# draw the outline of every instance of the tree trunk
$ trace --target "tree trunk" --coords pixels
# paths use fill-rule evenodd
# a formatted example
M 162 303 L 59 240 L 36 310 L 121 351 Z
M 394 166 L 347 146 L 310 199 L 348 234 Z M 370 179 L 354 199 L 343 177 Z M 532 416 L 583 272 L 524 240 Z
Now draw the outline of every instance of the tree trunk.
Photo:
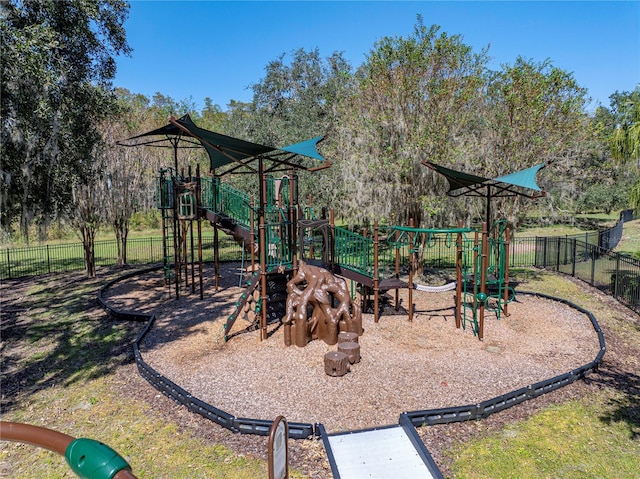
M 82 228 L 83 243 L 84 255 L 86 271 L 88 277 L 96 277 L 95 254 L 95 228 L 91 227 Z
M 127 264 L 127 247 L 128 229 L 128 225 L 123 226 L 122 237 L 122 263 L 121 263 L 123 266 Z
M 127 264 L 127 249 L 128 227 L 128 221 L 121 220 L 117 220 L 113 222 L 113 228 L 115 233 L 117 246 L 118 260 L 117 262 L 118 266 L 123 266 Z
M 123 266 L 122 257 L 121 237 L 121 233 L 116 221 L 113 225 L 115 236 L 116 236 L 117 256 L 118 256 L 117 261 L 118 266 Z

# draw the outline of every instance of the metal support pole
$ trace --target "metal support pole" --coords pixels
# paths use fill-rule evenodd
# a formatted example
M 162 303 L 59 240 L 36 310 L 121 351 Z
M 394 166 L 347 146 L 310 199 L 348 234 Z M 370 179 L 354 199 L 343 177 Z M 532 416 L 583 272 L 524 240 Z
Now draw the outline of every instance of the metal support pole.
M 395 278 L 399 280 L 400 263 L 399 244 L 400 232 L 396 231 L 395 235 L 396 237 L 395 260 Z M 399 288 L 395 288 L 395 310 L 398 311 L 399 309 Z
M 479 281 L 478 275 L 479 273 L 479 267 L 481 254 L 480 253 L 480 237 L 477 229 L 474 233 L 473 263 L 473 294 L 472 292 L 473 305 L 472 310 L 473 312 L 474 328 L 478 318 L 478 303 Z M 466 326 L 466 320 L 465 323 Z
M 195 269 L 194 236 L 193 219 L 190 219 L 189 224 L 190 245 L 191 261 L 191 291 L 193 295 L 195 292 Z M 193 199 L 195 203 L 191 206 L 194 208 L 195 218 L 197 218 L 198 212 L 198 208 L 199 204 L 197 200 L 198 196 L 198 191 L 196 190 L 193 195 Z M 188 170 L 189 181 L 191 182 L 193 179 L 192 174 L 191 165 L 189 165 Z
M 373 278 L 374 300 L 374 321 L 376 324 L 379 320 L 379 280 L 378 269 L 379 261 L 378 255 L 379 241 L 378 220 L 376 219 L 374 223 L 374 240 L 373 244 L 374 250 L 374 265 Z
M 261 296 L 262 300 L 261 319 L 261 334 L 260 339 L 263 340 L 267 339 L 267 303 L 268 297 L 266 271 L 266 254 L 267 250 L 265 224 L 265 218 L 267 197 L 266 192 L 266 176 L 264 170 L 264 161 L 262 157 L 259 157 L 260 200 L 259 215 L 259 247 L 261 275 Z
M 189 285 L 188 270 L 188 254 L 187 241 L 188 229 L 186 220 L 182 220 L 180 223 L 181 225 L 183 260 L 184 265 L 185 287 L 187 289 Z
M 335 217 L 334 210 L 335 209 L 331 208 L 329 214 L 329 222 L 330 226 L 329 231 L 329 243 L 328 247 L 329 251 L 329 263 L 330 271 L 333 273 L 335 265 L 336 252 L 335 251 Z
M 294 274 L 297 270 L 298 257 L 297 242 L 297 231 L 298 227 L 297 216 L 297 198 L 295 192 L 297 188 L 296 181 L 297 183 L 297 178 L 293 169 L 291 168 L 289 176 L 289 242 L 291 250 L 292 260 L 292 267 Z
M 414 233 L 410 231 L 408 235 L 410 252 L 409 259 L 408 300 L 408 320 L 411 322 L 413 318 L 413 279 L 415 259 L 415 252 L 413 246 Z M 413 218 L 409 218 L 409 227 L 412 228 L 414 227 L 414 222 Z
M 179 231 L 179 223 L 177 217 L 177 206 L 175 186 L 175 181 L 173 181 L 172 187 L 174 190 L 173 215 L 173 224 L 174 256 L 175 280 L 175 291 L 176 299 L 179 299 L 180 293 L 179 295 L 180 279 L 181 272 L 180 265 L 180 258 Z
M 195 254 L 194 235 L 193 220 L 189 220 L 190 238 L 191 260 L 191 290 L 192 294 L 195 293 Z
M 199 274 L 199 287 L 200 299 L 203 299 L 203 261 L 202 238 L 202 222 L 199 218 L 197 223 L 198 245 L 198 252 Z
M 250 249 L 251 267 L 251 271 L 252 275 L 256 270 L 255 265 L 255 248 L 256 244 L 255 239 L 255 214 L 254 207 L 255 209 L 254 198 L 253 194 L 250 199 L 250 217 L 251 239 L 249 247 Z
M 219 287 L 219 275 L 220 267 L 219 262 L 220 264 L 219 255 L 219 239 L 218 228 L 214 223 L 214 274 L 215 278 L 214 280 L 215 290 L 218 291 Z
M 478 337 L 481 341 L 483 339 L 484 319 L 486 296 L 486 273 L 488 266 L 488 252 L 489 240 L 486 223 L 483 224 L 482 239 L 482 246 L 481 269 L 480 288 L 481 300 L 479 310 L 479 324 Z
M 511 233 L 510 228 L 507 226 L 505 230 L 504 251 L 505 256 L 504 271 L 504 282 L 503 286 L 504 290 L 504 294 L 503 299 L 504 303 L 503 311 L 506 317 L 508 315 L 509 287 L 509 266 L 510 268 L 509 260 Z
M 200 299 L 203 299 L 203 262 L 202 255 L 203 257 L 202 244 L 202 222 L 201 213 L 202 197 L 200 171 L 199 165 L 196 165 L 196 172 L 197 181 L 196 200 L 197 202 L 196 209 L 198 243 L 198 253 L 199 285 Z
M 463 261 L 462 257 L 463 253 L 462 238 L 462 233 L 458 231 L 456 242 L 456 276 L 455 319 L 456 328 L 460 330 L 461 324 L 462 292 L 462 283 L 463 279 L 462 275 Z M 458 229 L 462 228 L 462 221 L 458 220 Z
M 168 284 L 168 270 L 170 265 L 168 259 L 168 250 L 166 234 L 165 213 L 164 207 L 161 212 L 161 218 L 162 240 L 163 267 L 164 285 L 167 286 Z

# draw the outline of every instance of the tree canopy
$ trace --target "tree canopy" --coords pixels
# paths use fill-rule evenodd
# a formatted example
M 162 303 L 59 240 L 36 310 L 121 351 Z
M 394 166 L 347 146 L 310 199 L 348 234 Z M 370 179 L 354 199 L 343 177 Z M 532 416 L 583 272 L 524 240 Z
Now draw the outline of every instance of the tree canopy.
M 35 217 L 43 228 L 72 201 L 73 184 L 87 182 L 92 173 L 91 162 L 92 148 L 101 139 L 96 125 L 113 111 L 115 99 L 110 83 L 116 72 L 114 56 L 130 52 L 123 24 L 128 13 L 128 4 L 121 0 L 89 0 L 81 2 L 70 0 L 9 0 L 0 4 L 1 76 L 1 106 L 2 126 L 0 131 L 2 163 L 0 174 L 0 223 L 3 228 L 11 228 L 12 222 L 19 216 L 24 232 Z
M 19 221 L 24 232 L 35 221 L 43 231 L 51 220 L 62 215 L 84 223 L 72 212 L 84 191 L 95 205 L 108 206 L 90 210 L 91 227 L 99 220 L 114 227 L 126 242 L 129 219 L 134 210 L 153 207 L 153 180 L 157 169 L 173 164 L 170 152 L 157 149 L 153 152 L 121 152 L 113 141 L 155 128 L 170 115 L 189 113 L 201 127 L 270 146 L 279 146 L 326 134 L 319 150 L 334 166 L 311 176 L 300 174 L 301 201 L 312 195 L 314 206 L 330 206 L 349 223 L 366 223 L 376 219 L 389 224 L 407 224 L 410 218 L 419 226 L 445 227 L 461 220 L 468 224 L 484 217 L 484 203 L 475 200 L 446 198 L 444 180 L 420 163 L 424 160 L 491 179 L 542 163 L 549 164 L 538 181 L 550 193 L 537 203 L 549 215 L 579 208 L 623 208 L 634 181 L 640 198 L 637 163 L 640 90 L 612 94 L 609 108 L 602 106 L 594 113 L 587 112 L 587 92 L 570 73 L 546 60 L 540 62 L 519 57 L 493 71 L 488 68 L 489 48 L 476 51 L 459 35 L 449 34 L 436 25 L 426 26 L 419 15 L 411 35 L 384 37 L 373 45 L 363 64 L 354 69 L 340 51 L 323 58 L 318 49 L 296 49 L 267 63 L 263 78 L 250 85 L 254 98 L 249 102 L 231 101 L 224 110 L 207 98 L 199 112 L 192 97 L 176 100 L 158 91 L 151 98 L 111 85 L 115 72 L 114 56 L 130 53 L 123 24 L 129 11 L 126 2 L 118 0 L 57 1 L 41 0 L 10 0 L 0 5 L 2 86 L 1 107 L 0 227 L 7 232 Z M 493 206 L 494 213 L 516 225 L 533 203 L 510 199 Z M 182 163 L 206 165 L 204 152 L 190 150 L 182 153 Z M 126 199 L 117 195 L 120 188 L 128 191 Z M 243 177 L 237 184 L 251 188 Z

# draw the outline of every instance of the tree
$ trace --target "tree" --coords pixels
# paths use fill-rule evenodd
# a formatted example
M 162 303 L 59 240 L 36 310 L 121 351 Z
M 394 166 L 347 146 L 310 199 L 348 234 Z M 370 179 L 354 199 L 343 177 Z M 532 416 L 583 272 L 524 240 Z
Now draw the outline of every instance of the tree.
M 636 174 L 640 168 L 638 161 L 640 158 L 640 85 L 632 92 L 614 93 L 610 98 L 614 117 L 617 121 L 611 139 L 611 146 L 614 159 L 635 170 Z M 637 209 L 640 205 L 640 179 L 632 186 L 630 199 L 633 207 Z
M 45 232 L 49 222 L 73 200 L 73 189 L 88 181 L 92 173 L 91 162 L 93 148 L 100 138 L 96 127 L 111 111 L 115 101 L 109 81 L 115 76 L 115 55 L 130 53 L 123 24 L 128 13 L 128 5 L 122 0 L 53 1 L 39 0 L 7 0 L 0 5 L 1 77 L 1 125 L 0 136 L 2 163 L 0 174 L 0 226 L 9 231 L 18 217 L 25 236 L 34 218 Z
M 572 74 L 553 66 L 549 59 L 540 63 L 518 57 L 513 65 L 503 65 L 501 70 L 492 73 L 488 86 L 481 117 L 475 136 L 479 140 L 472 145 L 477 154 L 472 160 L 474 168 L 484 177 L 491 178 L 514 172 L 541 163 L 551 164 L 545 171 L 547 189 L 555 190 L 556 194 L 547 195 L 549 203 L 554 199 L 562 201 L 563 196 L 576 195 L 583 159 L 589 155 L 591 129 L 584 108 L 586 101 L 586 90 L 577 84 Z M 509 198 L 498 203 L 494 211 L 516 223 L 523 206 L 521 199 Z
M 640 159 L 640 85 L 632 92 L 614 93 L 610 98 L 612 109 L 612 113 L 617 122 L 612 137 L 611 142 L 614 158 L 625 162 L 634 161 Z
M 206 97 L 204 100 L 204 107 L 201 111 L 198 120 L 198 125 L 203 128 L 213 131 L 222 132 L 225 127 L 225 123 L 227 116 L 226 114 L 219 105 L 213 103 L 210 97 Z
M 228 134 L 270 146 L 284 146 L 321 135 L 327 135 L 328 139 L 321 144 L 321 150 L 328 157 L 332 157 L 336 140 L 332 133 L 336 118 L 336 106 L 349 87 L 352 75 L 350 63 L 338 51 L 326 58 L 321 57 L 318 49 L 307 51 L 299 49 L 292 52 L 292 59 L 287 63 L 285 53 L 265 66 L 265 77 L 259 82 L 252 85 L 253 99 L 251 103 L 231 102 L 228 115 L 229 121 Z M 335 173 L 331 169 L 318 173 L 313 173 L 311 178 L 303 173 L 300 176 L 300 195 L 305 198 L 308 193 L 313 193 L 316 197 L 325 196 L 317 201 L 330 200 L 330 193 L 336 189 Z
M 131 217 L 145 202 L 145 198 L 153 188 L 155 171 L 150 171 L 152 153 L 146 148 L 129 148 L 116 145 L 117 141 L 130 137 L 141 128 L 148 128 L 150 124 L 146 98 L 120 90 L 119 95 L 121 107 L 119 115 L 106 120 L 101 127 L 103 141 L 96 148 L 96 160 L 102 172 L 99 190 L 105 210 L 106 219 L 113 229 L 116 238 L 118 253 L 118 265 L 125 265 L 127 261 L 127 241 Z
M 95 236 L 103 220 L 104 214 L 97 190 L 95 181 L 90 183 L 85 181 L 72 186 L 72 200 L 69 205 L 71 209 L 68 213 L 74 226 L 80 233 L 83 245 L 86 273 L 88 277 L 95 277 L 96 273 L 95 256 Z
M 618 108 L 612 103 L 611 109 L 600 105 L 590 117 L 586 145 L 588 152 L 579 162 L 576 168 L 580 173 L 580 187 L 573 187 L 576 192 L 575 203 L 562 205 L 564 210 L 571 213 L 568 219 L 573 220 L 573 212 L 580 213 L 599 211 L 608 212 L 628 207 L 630 189 L 635 180 L 635 175 L 629 175 L 629 169 L 619 161 L 614 160 L 611 140 L 619 120 L 617 112 Z
M 439 26 L 425 27 L 420 16 L 410 37 L 386 37 L 376 43 L 357 75 L 357 91 L 341 105 L 338 136 L 341 165 L 345 190 L 351 192 L 343 198 L 342 210 L 355 221 L 368 221 L 377 217 L 393 224 L 407 224 L 411 217 L 417 226 L 431 225 L 448 217 L 452 209 L 444 207 L 443 192 L 434 189 L 434 175 L 420 163 L 424 160 L 451 166 L 458 163 L 462 136 L 473 122 L 484 83 L 484 72 L 487 59 L 485 49 L 477 54 L 456 35 L 441 34 Z

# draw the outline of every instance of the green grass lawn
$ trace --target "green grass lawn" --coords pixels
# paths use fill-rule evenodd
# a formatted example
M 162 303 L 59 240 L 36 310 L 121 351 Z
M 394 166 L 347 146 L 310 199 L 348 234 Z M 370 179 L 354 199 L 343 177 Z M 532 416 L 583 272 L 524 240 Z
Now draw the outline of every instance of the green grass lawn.
M 88 437 L 105 443 L 120 453 L 130 464 L 138 478 L 213 478 L 250 479 L 268 476 L 266 461 L 234 453 L 227 448 L 216 444 L 156 412 L 148 401 L 131 394 L 125 385 L 132 382 L 146 392 L 151 388 L 138 374 L 133 362 L 131 345 L 143 324 L 111 320 L 95 303 L 97 288 L 114 274 L 102 271 L 102 276 L 88 281 L 79 274 L 52 275 L 21 282 L 15 281 L 2 283 L 2 420 L 18 422 L 49 428 L 77 437 Z M 33 446 L 14 443 L 0 443 L 0 477 L 28 479 L 33 478 L 69 478 L 74 476 L 62 456 Z M 304 478 L 303 474 L 292 470 L 292 478 Z M 264 451 L 268 443 L 264 437 Z
M 534 237 L 538 236 L 543 237 L 549 237 L 582 234 L 586 232 L 584 229 L 574 226 L 562 225 L 553 225 L 555 226 L 536 227 L 524 228 L 518 229 L 515 233 L 515 237 Z
M 633 322 L 628 318 L 638 318 L 632 314 L 626 315 L 612 309 L 588 291 L 564 278 L 544 272 L 523 272 L 515 275 L 525 283 L 520 288 L 545 293 L 568 299 L 592 311 L 603 328 L 609 348 L 604 360 L 612 363 L 610 370 L 615 371 L 615 380 L 607 381 L 609 372 L 602 378 L 593 378 L 602 384 L 589 396 L 548 407 L 524 421 L 508 424 L 500 430 L 485 435 L 467 443 L 459 444 L 447 452 L 452 461 L 450 477 L 472 479 L 600 478 L 635 479 L 640 477 L 640 378 L 640 322 Z
M 596 478 L 637 479 L 640 473 L 640 441 L 633 439 L 635 433 L 627 421 L 611 421 L 604 418 L 610 411 L 609 394 L 601 395 L 550 407 L 523 422 L 507 426 L 498 433 L 459 447 L 456 451 L 456 461 L 453 469 L 455 478 L 495 479 L 506 478 L 536 479 L 543 478 Z
M 628 254 L 636 258 L 640 259 L 640 220 L 636 220 L 625 223 L 624 225 L 622 238 L 619 244 L 615 249 L 616 252 Z
M 182 429 L 176 424 L 155 417 L 149 405 L 139 400 L 118 395 L 118 382 L 110 375 L 104 375 L 87 381 L 76 382 L 66 387 L 51 387 L 33 394 L 17 408 L 4 415 L 3 419 L 46 427 L 78 437 L 89 437 L 107 444 L 122 455 L 138 478 L 220 478 L 249 479 L 268 476 L 267 466 L 264 461 L 236 455 L 227 448 L 213 444 Z M 73 476 L 63 457 L 48 451 L 31 446 L 12 443 L 3 445 L 1 455 L 6 477 L 25 478 L 68 478 Z

